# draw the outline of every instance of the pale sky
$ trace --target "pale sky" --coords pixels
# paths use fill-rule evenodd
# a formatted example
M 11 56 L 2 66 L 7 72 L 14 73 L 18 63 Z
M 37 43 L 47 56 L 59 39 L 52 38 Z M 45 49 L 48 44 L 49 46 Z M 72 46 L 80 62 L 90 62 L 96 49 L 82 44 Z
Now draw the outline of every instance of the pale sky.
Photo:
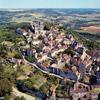
M 0 0 L 0 8 L 100 8 L 100 0 Z

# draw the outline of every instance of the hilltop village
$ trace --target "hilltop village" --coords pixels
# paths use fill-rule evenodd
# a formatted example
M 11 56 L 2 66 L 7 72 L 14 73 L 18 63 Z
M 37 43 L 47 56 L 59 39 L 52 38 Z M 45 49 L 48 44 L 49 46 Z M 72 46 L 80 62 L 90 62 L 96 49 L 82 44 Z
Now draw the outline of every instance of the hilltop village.
M 51 76 L 54 76 L 59 78 L 63 80 L 64 81 L 71 81 L 74 83 L 74 87 L 69 90 L 72 100 L 92 100 L 91 97 L 91 95 L 98 95 L 98 93 L 91 94 L 90 92 L 92 88 L 100 86 L 100 50 L 90 50 L 81 43 L 78 42 L 75 38 L 70 32 L 66 32 L 62 29 L 57 28 L 56 26 L 52 26 L 49 28 L 45 26 L 43 22 L 35 21 L 36 22 L 32 22 L 30 26 L 27 29 L 21 28 L 20 27 L 16 29 L 16 34 L 21 35 L 25 38 L 25 41 L 23 41 L 20 43 L 22 46 L 21 50 L 24 62 L 25 62 L 35 67 L 42 72 Z M 56 98 L 55 90 L 54 90 L 48 100 L 57 100 L 53 98 Z M 21 63 L 20 61 L 19 65 Z

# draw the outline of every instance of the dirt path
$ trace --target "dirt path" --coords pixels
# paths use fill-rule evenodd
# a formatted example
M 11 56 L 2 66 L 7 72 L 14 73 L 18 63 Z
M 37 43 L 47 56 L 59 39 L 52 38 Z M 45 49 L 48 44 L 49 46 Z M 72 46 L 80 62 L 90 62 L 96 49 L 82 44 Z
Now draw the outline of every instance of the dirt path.
M 13 91 L 12 92 L 13 95 L 21 97 L 22 96 L 23 96 L 27 99 L 25 100 L 36 100 L 36 98 L 27 94 L 23 93 L 19 91 L 14 87 L 12 87 Z

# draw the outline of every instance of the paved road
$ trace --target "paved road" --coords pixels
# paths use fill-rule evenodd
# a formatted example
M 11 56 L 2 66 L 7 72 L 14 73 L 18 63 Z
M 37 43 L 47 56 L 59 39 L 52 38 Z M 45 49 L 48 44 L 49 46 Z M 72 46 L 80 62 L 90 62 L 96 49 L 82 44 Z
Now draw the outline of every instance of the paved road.
M 70 72 L 66 72 L 62 71 L 61 70 L 56 68 L 50 67 L 47 68 L 38 63 L 36 64 L 30 62 L 26 60 L 24 56 L 23 57 L 24 61 L 29 64 L 35 67 L 44 73 L 46 73 L 57 77 L 62 79 L 67 78 L 73 81 L 77 81 L 77 77 L 74 73 Z

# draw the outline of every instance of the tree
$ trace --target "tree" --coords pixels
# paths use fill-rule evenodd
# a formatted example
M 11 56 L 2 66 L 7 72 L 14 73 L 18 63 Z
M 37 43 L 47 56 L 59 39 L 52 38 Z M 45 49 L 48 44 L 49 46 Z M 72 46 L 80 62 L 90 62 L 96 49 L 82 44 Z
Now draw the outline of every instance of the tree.
M 75 54 L 74 50 L 70 47 L 64 51 L 64 53 L 72 56 Z
M 44 74 L 44 73 L 37 69 L 35 72 L 35 73 L 39 78 L 39 76 L 43 76 Z
M 55 85 L 59 84 L 59 80 L 60 82 L 59 78 L 55 77 L 51 76 L 53 77 L 49 77 L 47 80 L 52 84 L 56 84 Z
M 18 95 L 15 99 L 16 100 L 26 100 L 24 96 L 19 97 Z
M 1 68 L 0 71 L 0 96 L 5 96 L 6 94 L 10 94 L 10 93 L 12 90 L 12 78 L 11 74 L 9 74 L 5 72 L 4 71 L 4 67 L 6 66 L 2 66 L 2 63 L 0 67 Z
M 12 85 L 10 81 L 6 78 L 2 78 L 4 79 L 0 79 L 0 96 L 4 96 L 6 94 L 10 94 L 10 93 L 12 90 Z
M 100 100 L 100 92 L 98 95 L 98 100 Z
M 0 45 L 0 56 L 3 57 L 7 54 L 7 49 L 5 45 Z
M 62 87 L 63 86 L 59 85 L 56 90 L 56 93 L 57 97 L 63 97 L 63 92 Z
M 24 83 L 26 87 L 31 88 L 33 87 L 33 85 L 31 81 L 30 80 L 26 80 Z
M 10 95 L 6 94 L 4 97 L 4 100 L 10 100 Z
M 34 63 L 32 62 L 36 62 L 36 58 L 32 55 L 29 55 L 25 57 L 27 59 L 25 60 L 29 60 L 27 61 Z
M 67 94 L 71 93 L 70 92 L 70 87 L 71 89 L 74 85 L 74 83 L 70 81 L 67 81 L 65 87 L 66 91 L 67 89 Z
M 40 90 L 47 94 L 51 86 L 51 84 L 47 82 L 43 84 L 40 88 Z

